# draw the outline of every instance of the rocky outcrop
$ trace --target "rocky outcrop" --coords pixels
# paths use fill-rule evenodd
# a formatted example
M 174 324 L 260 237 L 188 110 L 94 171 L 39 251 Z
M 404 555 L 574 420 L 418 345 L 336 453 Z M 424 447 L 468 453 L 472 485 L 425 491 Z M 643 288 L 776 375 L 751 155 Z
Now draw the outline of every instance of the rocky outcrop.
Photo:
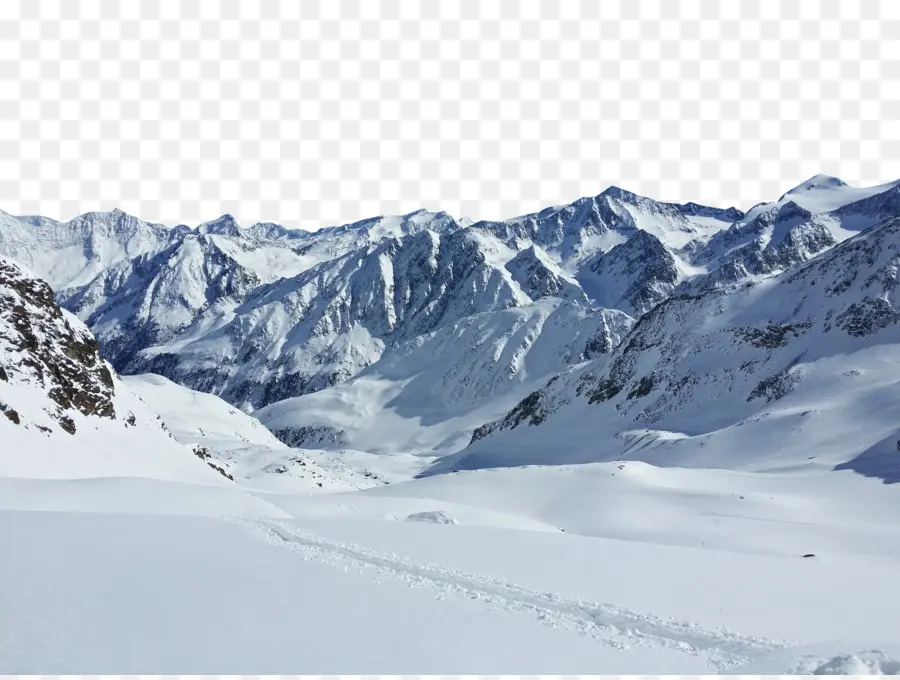
M 301 426 L 273 428 L 272 433 L 285 445 L 296 448 L 331 448 L 342 445 L 344 441 L 342 431 L 334 427 L 321 425 L 322 426 Z
M 679 272 L 672 254 L 656 236 L 644 231 L 638 231 L 635 235 L 607 252 L 598 254 L 584 265 L 579 274 L 579 280 L 603 306 L 622 310 L 638 317 L 671 295 L 679 278 Z
M 584 292 L 576 282 L 566 277 L 556 264 L 552 262 L 547 254 L 538 246 L 533 245 L 523 250 L 507 263 L 505 267 L 522 289 L 533 301 L 546 297 L 557 297 L 583 303 L 587 303 L 587 297 Z
M 75 425 L 69 414 L 72 410 L 88 416 L 115 418 L 113 378 L 109 368 L 100 356 L 97 342 L 82 324 L 54 302 L 53 292 L 47 283 L 28 273 L 8 259 L 0 257 L 0 377 L 4 382 L 23 383 L 41 386 L 57 408 L 55 416 L 60 427 L 67 432 L 75 433 Z M 4 413 L 15 423 L 11 407 L 4 407 Z

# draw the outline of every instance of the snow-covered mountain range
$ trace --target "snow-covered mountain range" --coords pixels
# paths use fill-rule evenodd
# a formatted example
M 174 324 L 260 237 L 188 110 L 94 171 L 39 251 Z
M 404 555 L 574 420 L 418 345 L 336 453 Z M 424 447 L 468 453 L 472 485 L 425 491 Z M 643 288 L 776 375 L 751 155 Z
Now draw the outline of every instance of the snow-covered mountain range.
M 440 462 L 433 471 L 553 462 L 563 463 L 634 459 L 662 466 L 727 468 L 760 471 L 849 469 L 889 481 L 900 481 L 900 408 L 893 396 L 900 387 L 900 216 L 876 224 L 809 261 L 764 280 L 743 282 L 739 287 L 672 296 L 642 317 L 612 353 L 568 370 L 522 400 L 503 417 L 476 429 L 469 448 Z
M 698 336 L 721 308 L 740 307 L 748 338 L 772 325 L 805 328 L 809 318 L 849 318 L 846 308 L 804 310 L 802 319 L 781 313 L 808 298 L 806 292 L 780 285 L 811 262 L 837 269 L 844 244 L 870 237 L 900 213 L 900 182 L 856 189 L 835 178 L 817 175 L 773 201 L 742 210 L 659 202 L 612 186 L 597 196 L 500 222 L 468 222 L 425 210 L 398 217 L 380 217 L 310 233 L 267 223 L 241 227 L 228 215 L 196 227 L 152 225 L 118 211 L 86 214 L 68 222 L 3 214 L 0 220 L 0 252 L 28 266 L 50 283 L 61 306 L 79 317 L 97 337 L 102 354 L 120 374 L 156 373 L 190 389 L 213 394 L 258 417 L 289 445 L 447 456 L 501 427 L 490 421 L 513 422 L 522 409 L 504 417 L 523 398 L 544 403 L 577 373 L 582 394 L 592 378 L 626 392 L 616 418 L 635 417 L 646 426 L 699 408 L 709 417 L 705 399 L 721 399 L 720 389 L 704 393 L 694 386 L 702 367 L 687 373 L 678 346 L 717 355 L 741 340 L 737 329 L 708 340 Z M 880 319 L 891 315 L 894 307 L 884 290 L 853 301 Z M 776 360 L 749 356 L 730 369 L 746 380 L 768 371 Z M 666 347 L 641 357 L 641 375 L 630 373 L 637 346 Z M 748 299 L 777 284 L 766 304 L 746 310 Z M 825 326 L 810 326 L 803 336 L 819 344 Z M 656 389 L 662 390 L 659 404 L 647 404 Z M 541 387 L 562 372 L 552 388 Z

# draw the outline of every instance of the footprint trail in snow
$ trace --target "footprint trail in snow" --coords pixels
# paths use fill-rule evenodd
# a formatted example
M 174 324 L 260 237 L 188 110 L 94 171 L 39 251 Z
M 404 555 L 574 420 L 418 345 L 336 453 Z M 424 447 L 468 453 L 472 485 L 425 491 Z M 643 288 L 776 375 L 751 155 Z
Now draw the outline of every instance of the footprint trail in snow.
M 355 572 L 373 580 L 397 579 L 411 586 L 431 589 L 438 599 L 454 597 L 478 601 L 492 609 L 526 615 L 544 625 L 585 635 L 604 645 L 624 650 L 632 646 L 659 646 L 706 657 L 711 668 L 718 672 L 724 672 L 759 656 L 791 646 L 790 642 L 742 635 L 723 629 L 709 629 L 694 623 L 653 616 L 606 603 L 591 602 L 565 597 L 559 594 L 528 589 L 499 578 L 472 574 L 462 571 L 418 562 L 393 554 L 379 553 L 363 547 L 341 543 L 310 534 L 283 522 L 235 520 L 266 542 L 297 552 L 305 559 L 325 563 L 349 572 Z

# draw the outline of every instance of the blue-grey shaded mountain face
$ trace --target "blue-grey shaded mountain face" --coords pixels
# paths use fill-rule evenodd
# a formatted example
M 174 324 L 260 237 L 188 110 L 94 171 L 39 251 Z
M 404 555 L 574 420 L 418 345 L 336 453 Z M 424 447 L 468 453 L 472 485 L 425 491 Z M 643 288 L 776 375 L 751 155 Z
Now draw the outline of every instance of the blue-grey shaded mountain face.
M 899 214 L 899 183 L 858 190 L 835 179 L 817 176 L 771 203 L 759 204 L 748 211 L 655 201 L 615 187 L 569 204 L 498 222 L 460 222 L 445 213 L 420 211 L 397 217 L 378 217 L 310 233 L 266 222 L 242 228 L 229 214 L 194 228 L 152 224 L 118 211 L 85 214 L 68 222 L 0 214 L 0 252 L 30 267 L 52 285 L 59 303 L 83 320 L 97 337 L 104 356 L 122 373 L 156 372 L 194 389 L 212 392 L 243 408 L 254 409 L 344 382 L 392 351 L 454 326 L 474 315 L 491 315 L 557 298 L 590 314 L 616 309 L 629 319 L 641 319 L 672 298 L 736 289 L 797 267 L 860 232 Z M 584 347 L 561 350 L 574 364 L 585 357 Z M 864 318 L 882 318 L 873 306 Z
M 563 373 L 529 395 L 500 418 L 477 427 L 467 449 L 437 464 L 435 471 L 502 465 L 523 465 L 545 460 L 549 449 L 563 445 L 566 455 L 554 462 L 581 462 L 633 457 L 659 465 L 702 466 L 710 464 L 703 451 L 707 444 L 720 455 L 730 447 L 742 454 L 728 466 L 753 465 L 768 457 L 776 467 L 781 453 L 796 463 L 796 451 L 809 450 L 809 460 L 825 454 L 835 455 L 836 469 L 850 469 L 893 480 L 900 472 L 893 448 L 885 449 L 884 432 L 866 427 L 867 418 L 876 421 L 894 403 L 900 342 L 900 216 L 880 222 L 811 259 L 765 279 L 743 281 L 739 286 L 711 288 L 696 294 L 675 293 L 640 317 L 611 353 Z M 859 444 L 861 454 L 856 463 L 844 459 Z M 738 443 L 756 437 L 754 451 Z M 827 432 L 845 432 L 839 439 L 827 439 Z M 867 436 L 878 445 L 866 450 Z M 887 433 L 897 429 L 888 417 Z

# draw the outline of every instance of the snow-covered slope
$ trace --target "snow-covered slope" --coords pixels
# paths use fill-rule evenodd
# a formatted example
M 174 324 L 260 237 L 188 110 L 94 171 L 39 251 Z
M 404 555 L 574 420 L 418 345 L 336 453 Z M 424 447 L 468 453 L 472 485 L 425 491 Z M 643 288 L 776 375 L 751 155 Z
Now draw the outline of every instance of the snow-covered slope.
M 513 278 L 531 299 L 536 300 L 546 297 L 557 297 L 587 303 L 587 297 L 576 281 L 568 277 L 540 246 L 532 245 L 520 251 L 515 257 L 506 263 L 506 269 L 512 274 Z
M 691 242 L 680 253 L 692 267 L 696 267 L 696 275 L 687 279 L 681 287 L 682 292 L 696 292 L 762 278 L 780 272 L 805 261 L 864 229 L 900 214 L 900 181 L 867 188 L 853 188 L 836 178 L 818 175 L 788 191 L 776 202 L 759 204 L 727 229 L 717 233 L 707 242 Z
M 680 248 L 693 239 L 702 238 L 728 226 L 744 214 L 733 208 L 724 210 L 691 204 L 682 205 L 658 202 L 615 187 L 611 187 L 597 196 L 582 198 L 568 205 L 548 208 L 539 212 L 499 222 L 477 222 L 470 227 L 491 233 L 517 249 L 535 244 L 550 253 L 570 271 L 574 272 L 583 260 L 599 252 L 606 252 L 639 231 L 650 233 L 670 248 Z
M 794 202 L 804 209 L 814 214 L 822 214 L 845 210 L 845 214 L 862 212 L 860 206 L 871 208 L 879 205 L 884 201 L 896 196 L 895 190 L 900 184 L 900 179 L 870 187 L 852 187 L 838 178 L 819 174 L 807 180 L 785 193 L 774 205 L 782 205 L 788 202 Z M 770 209 L 770 204 L 755 205 L 744 217 L 742 221 L 752 221 L 760 212 Z M 855 231 L 863 228 L 860 224 L 849 228 Z M 870 210 L 869 214 L 876 218 L 876 213 Z
M 296 493 L 346 491 L 383 483 L 380 476 L 335 464 L 334 457 L 319 451 L 307 451 L 288 447 L 277 439 L 260 421 L 213 395 L 188 389 L 157 375 L 124 376 L 124 385 L 154 412 L 159 414 L 176 441 L 189 445 L 196 455 L 212 462 L 223 470 L 235 481 L 253 488 L 286 491 Z
M 636 316 L 641 315 L 672 294 L 676 284 L 683 279 L 677 260 L 658 238 L 648 231 L 638 231 L 626 241 L 615 246 L 607 252 L 601 252 L 587 261 L 579 271 L 579 281 L 592 298 L 606 307 L 624 310 Z
M 900 437 L 900 408 L 891 396 L 900 386 L 900 300 L 896 299 L 900 266 L 900 219 L 894 218 L 861 233 L 807 263 L 756 285 L 749 284 L 736 291 L 672 297 L 642 317 L 607 360 L 570 371 L 524 400 L 504 418 L 477 430 L 471 447 L 439 464 L 437 470 L 531 463 L 561 463 L 635 459 L 666 466 L 714 467 L 747 470 L 816 470 L 848 467 L 864 474 L 896 479 L 900 469 L 895 441 Z
M 0 412 L 0 477 L 55 478 L 79 478 L 129 476 L 222 486 L 230 483 L 171 437 L 162 420 L 124 386 L 98 354 L 96 341 L 80 321 L 54 303 L 51 289 L 46 283 L 7 258 L 0 258 Z
M 0 563 L 0 671 L 12 673 L 290 673 L 299 667 L 319 673 L 589 673 L 598 666 L 621 674 L 771 672 L 805 669 L 888 672 L 898 667 L 893 615 L 900 603 L 894 584 L 898 562 L 897 497 L 873 480 L 854 477 L 823 495 L 794 475 L 775 480 L 715 471 L 681 471 L 629 464 L 624 472 L 602 463 L 588 468 L 531 468 L 446 475 L 363 492 L 313 496 L 266 494 L 276 515 L 260 516 L 232 508 L 227 522 L 200 506 L 191 511 L 172 483 L 137 489 L 126 480 L 106 480 L 119 494 L 92 482 L 0 479 L 0 544 L 16 546 Z M 456 525 L 414 521 L 409 516 L 442 515 L 457 520 Z M 178 505 L 178 513 L 147 513 L 150 501 Z
M 462 448 L 478 425 L 502 413 L 560 369 L 610 353 L 634 321 L 625 314 L 612 310 L 590 311 L 574 303 L 555 298 L 545 298 L 537 302 L 499 312 L 472 315 L 386 351 L 378 361 L 347 382 L 315 393 L 276 402 L 255 414 L 284 440 L 293 444 L 338 449 L 346 447 L 378 453 L 419 453 L 431 456 Z

